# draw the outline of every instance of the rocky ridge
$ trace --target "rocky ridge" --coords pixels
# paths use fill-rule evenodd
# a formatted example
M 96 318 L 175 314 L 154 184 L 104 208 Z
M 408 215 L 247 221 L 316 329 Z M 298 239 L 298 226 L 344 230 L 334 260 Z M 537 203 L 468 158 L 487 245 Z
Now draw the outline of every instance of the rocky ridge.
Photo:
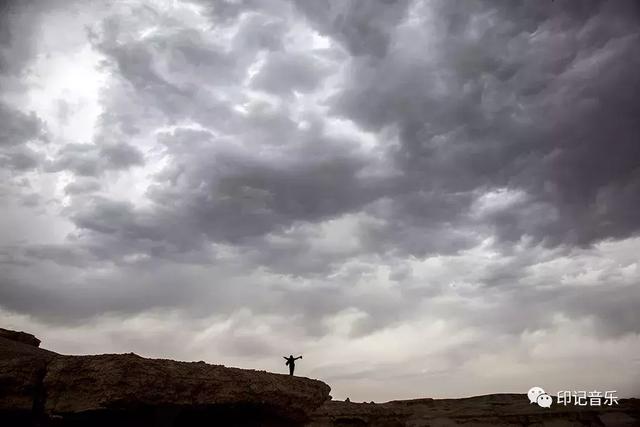
M 551 408 L 542 408 L 535 404 L 530 404 L 525 394 L 492 394 L 490 395 L 453 399 L 419 399 L 378 403 L 361 403 L 334 401 L 327 402 L 314 412 L 308 427 L 359 426 L 384 427 L 399 427 L 403 426 L 420 427 L 477 426 L 519 427 L 523 426 L 536 427 L 583 427 L 587 426 L 610 427 L 633 427 L 640 426 L 640 399 L 620 399 L 619 405 L 595 407 L 553 404 Z
M 208 425 L 225 426 L 298 426 L 321 427 L 346 426 L 413 427 L 460 426 L 528 426 L 533 427 L 600 426 L 640 426 L 640 399 L 621 399 L 618 406 L 604 407 L 582 407 L 554 405 L 549 409 L 530 404 L 524 394 L 497 394 L 459 399 L 420 399 L 379 403 L 355 403 L 329 400 L 330 387 L 318 380 L 197 362 L 179 362 L 171 360 L 143 358 L 132 353 L 82 356 L 65 356 L 39 348 L 40 341 L 32 335 L 0 329 L 0 425 L 5 426 L 192 426 Z
M 322 382 L 306 378 L 208 364 L 203 362 L 180 362 L 169 360 L 143 358 L 132 353 L 83 356 L 66 356 L 47 351 L 22 342 L 0 337 L 0 420 L 19 425 L 100 426 L 105 425 L 138 426 L 189 426 L 215 420 L 221 425 L 273 426 L 290 425 L 301 425 L 308 421 L 312 411 L 329 399 L 330 387 Z

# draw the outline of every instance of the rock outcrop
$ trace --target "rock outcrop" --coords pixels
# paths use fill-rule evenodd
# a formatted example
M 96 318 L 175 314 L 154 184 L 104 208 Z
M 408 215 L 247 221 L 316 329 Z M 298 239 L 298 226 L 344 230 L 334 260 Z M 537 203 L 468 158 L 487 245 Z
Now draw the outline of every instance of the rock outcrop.
M 493 394 L 490 395 L 456 399 L 418 399 L 374 404 L 333 401 L 325 402 L 313 415 L 313 420 L 307 427 L 359 426 L 384 427 L 401 427 L 405 426 L 418 427 L 488 426 L 511 427 L 529 426 L 544 427 L 569 427 L 574 426 L 623 427 L 640 426 L 640 399 L 619 399 L 619 405 L 611 406 L 592 407 L 554 404 L 551 408 L 542 408 L 529 402 L 526 395 L 514 394 Z
M 41 341 L 33 335 L 28 333 L 9 330 L 0 327 L 0 338 L 4 338 L 13 341 L 19 342 L 36 347 L 39 347 Z
M 261 426 L 302 425 L 309 420 L 310 413 L 328 399 L 330 387 L 319 381 L 300 377 L 212 365 L 201 362 L 179 362 L 168 360 L 143 358 L 134 354 L 113 354 L 90 356 L 64 356 L 0 337 L 0 425 L 5 425 L 107 426 L 161 426 L 228 425 Z
M 132 353 L 85 356 L 64 356 L 37 347 L 40 341 L 28 334 L 3 330 L 0 336 L 0 426 L 41 426 L 45 427 L 116 426 L 289 426 L 330 427 L 336 426 L 413 427 L 459 426 L 532 426 L 541 427 L 596 426 L 603 427 L 640 426 L 640 399 L 620 399 L 617 406 L 587 407 L 553 405 L 549 410 L 530 403 L 525 395 L 499 394 L 460 399 L 420 399 L 382 403 L 362 403 L 330 401 L 329 386 L 317 380 L 196 362 L 180 362 L 169 360 L 143 358 Z

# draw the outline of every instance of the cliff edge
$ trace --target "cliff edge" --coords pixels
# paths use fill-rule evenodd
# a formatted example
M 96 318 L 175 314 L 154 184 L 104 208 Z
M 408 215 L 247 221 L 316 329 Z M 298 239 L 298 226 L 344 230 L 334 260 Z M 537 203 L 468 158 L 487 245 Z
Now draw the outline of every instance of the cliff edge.
M 329 398 L 330 387 L 320 381 L 287 375 L 233 368 L 201 362 L 180 362 L 169 360 L 144 358 L 131 353 L 82 356 L 66 356 L 47 351 L 23 342 L 0 337 L 0 421 L 0 425 L 51 425 L 60 426 L 101 425 L 140 426 L 185 426 L 210 424 L 224 425 L 263 426 L 302 425 L 309 421 L 310 414 Z

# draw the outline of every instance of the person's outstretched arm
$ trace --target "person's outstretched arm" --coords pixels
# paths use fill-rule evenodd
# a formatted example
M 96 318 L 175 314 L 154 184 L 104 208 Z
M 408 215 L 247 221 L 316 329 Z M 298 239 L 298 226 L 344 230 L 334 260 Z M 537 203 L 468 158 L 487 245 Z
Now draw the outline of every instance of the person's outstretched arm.
M 286 360 L 288 360 L 288 357 L 284 356 L 282 357 Z
M 298 359 L 302 359 L 302 354 L 301 356 L 294 358 L 297 360 Z

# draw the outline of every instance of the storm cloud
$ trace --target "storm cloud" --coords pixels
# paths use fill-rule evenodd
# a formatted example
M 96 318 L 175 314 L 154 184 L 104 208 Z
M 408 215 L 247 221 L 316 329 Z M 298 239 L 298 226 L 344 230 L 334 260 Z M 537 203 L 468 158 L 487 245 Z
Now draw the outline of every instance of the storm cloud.
M 4 2 L 0 18 L 0 199 L 4 205 L 0 235 L 0 323 L 38 334 L 47 348 L 70 353 L 121 351 L 279 371 L 280 354 L 305 353 L 300 373 L 329 381 L 335 397 L 365 400 L 525 391 L 533 384 L 560 389 L 619 390 L 621 395 L 638 395 L 640 337 L 640 270 L 637 257 L 640 245 L 640 9 L 634 1 L 333 0 L 195 1 L 53 2 Z

